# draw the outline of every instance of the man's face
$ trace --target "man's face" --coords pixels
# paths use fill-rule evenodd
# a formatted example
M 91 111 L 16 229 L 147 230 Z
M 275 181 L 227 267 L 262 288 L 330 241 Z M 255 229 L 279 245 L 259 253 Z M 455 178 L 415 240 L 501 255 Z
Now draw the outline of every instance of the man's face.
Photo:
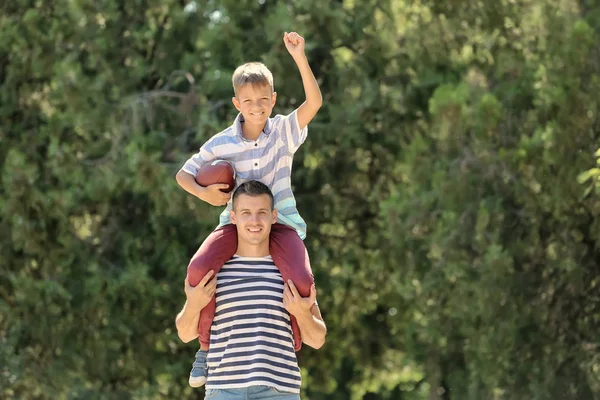
M 241 194 L 235 199 L 234 208 L 230 213 L 231 221 L 237 226 L 238 239 L 238 243 L 245 242 L 252 245 L 258 245 L 269 239 L 271 229 L 271 225 L 275 223 L 277 219 L 277 210 L 273 210 L 270 197 L 266 194 L 255 196 L 250 196 L 245 194 Z
M 246 84 L 236 89 L 236 96 L 232 99 L 233 103 L 237 110 L 241 112 L 245 121 L 256 125 L 265 124 L 267 120 L 270 116 L 276 100 L 276 93 L 272 92 L 271 85 L 260 85 Z

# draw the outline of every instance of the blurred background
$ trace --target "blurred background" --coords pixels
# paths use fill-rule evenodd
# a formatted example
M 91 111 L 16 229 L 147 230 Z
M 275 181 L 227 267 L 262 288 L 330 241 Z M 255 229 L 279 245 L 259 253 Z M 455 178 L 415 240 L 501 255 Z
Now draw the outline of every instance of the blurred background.
M 173 178 L 183 162 L 213 135 L 230 125 L 237 113 L 231 104 L 231 75 L 237 64 L 261 60 L 273 71 L 278 100 L 274 113 L 288 114 L 304 100 L 301 78 L 282 42 L 283 31 L 297 31 L 306 38 L 308 57 L 323 93 L 324 104 L 295 160 L 293 183 L 300 213 L 308 222 L 307 244 L 316 278 L 320 305 L 329 329 L 326 345 L 317 352 L 305 346 L 299 354 L 303 377 L 303 399 L 427 400 L 600 399 L 600 5 L 594 0 L 330 0 L 180 0 L 4 0 L 0 12 L 0 399 L 201 399 L 205 390 L 191 390 L 186 381 L 198 343 L 181 344 L 173 321 L 184 302 L 183 283 L 188 260 L 217 222 L 221 208 L 211 207 L 181 190 Z

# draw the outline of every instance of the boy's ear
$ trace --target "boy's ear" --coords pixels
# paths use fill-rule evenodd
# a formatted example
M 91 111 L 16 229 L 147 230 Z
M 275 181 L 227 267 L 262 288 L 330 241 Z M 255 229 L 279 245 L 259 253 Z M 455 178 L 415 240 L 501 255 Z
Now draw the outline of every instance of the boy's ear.
M 230 210 L 230 219 L 231 223 L 235 225 L 236 224 L 235 217 L 235 212 L 232 210 Z
M 274 225 L 277 221 L 278 212 L 277 209 L 274 209 L 272 214 L 273 218 L 272 222 Z
M 234 106 L 237 110 L 241 112 L 241 106 L 238 99 L 236 97 L 232 97 L 232 102 Z
M 274 107 L 276 102 L 277 93 L 275 92 L 273 92 L 272 99 L 272 107 Z

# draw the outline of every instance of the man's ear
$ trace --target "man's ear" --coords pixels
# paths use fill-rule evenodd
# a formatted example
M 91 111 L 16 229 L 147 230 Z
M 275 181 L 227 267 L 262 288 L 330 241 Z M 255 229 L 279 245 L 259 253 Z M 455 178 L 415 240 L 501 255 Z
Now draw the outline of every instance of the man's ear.
M 272 107 L 274 107 L 276 102 L 277 93 L 275 92 L 273 92 L 272 99 Z
M 278 213 L 277 209 L 274 209 L 272 215 L 273 213 L 273 218 L 272 222 L 273 224 L 277 222 L 277 219 Z
M 231 223 L 235 225 L 236 224 L 235 217 L 235 212 L 232 210 L 230 210 L 230 219 Z
M 234 106 L 237 110 L 241 112 L 241 106 L 238 99 L 236 97 L 232 97 L 232 102 Z

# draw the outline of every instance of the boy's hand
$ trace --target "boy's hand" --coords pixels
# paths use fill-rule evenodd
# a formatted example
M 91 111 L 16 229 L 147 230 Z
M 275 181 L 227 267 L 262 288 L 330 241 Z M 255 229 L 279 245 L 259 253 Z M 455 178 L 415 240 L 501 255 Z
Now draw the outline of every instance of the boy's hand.
M 214 184 L 204 188 L 200 197 L 201 199 L 214 206 L 221 206 L 226 205 L 231 197 L 231 193 L 225 193 L 220 190 L 223 189 L 227 189 L 229 186 L 226 184 Z
M 216 290 L 217 279 L 211 279 L 215 273 L 211 269 L 196 286 L 192 287 L 189 283 L 188 279 L 186 276 L 184 289 L 187 301 L 191 308 L 199 310 L 203 309 L 210 301 L 214 295 Z
M 298 56 L 304 55 L 305 47 L 305 42 L 304 38 L 294 31 L 289 33 L 285 32 L 283 38 L 284 43 L 287 49 L 290 54 L 294 58 Z
M 323 102 L 322 96 L 318 84 L 310 67 L 305 52 L 305 39 L 295 32 L 287 33 L 286 31 L 283 38 L 285 46 L 296 64 L 300 73 L 302 79 L 306 100 L 297 108 L 297 113 L 298 126 L 301 132 L 315 116 Z

